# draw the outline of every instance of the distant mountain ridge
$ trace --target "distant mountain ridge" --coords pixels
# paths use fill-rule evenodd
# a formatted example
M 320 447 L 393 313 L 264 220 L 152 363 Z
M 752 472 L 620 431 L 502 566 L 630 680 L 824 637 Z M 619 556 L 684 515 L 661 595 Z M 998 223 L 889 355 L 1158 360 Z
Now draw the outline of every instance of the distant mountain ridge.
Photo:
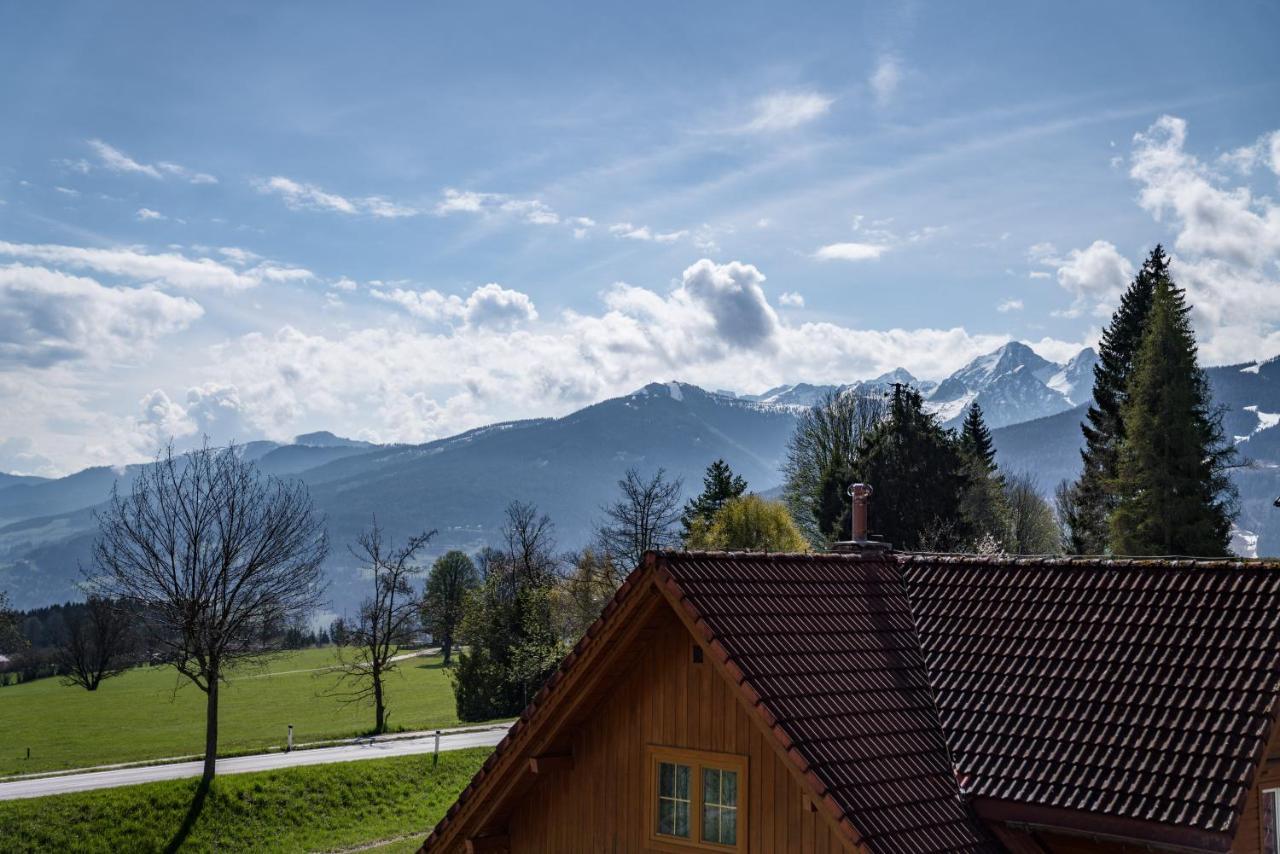
M 997 427 L 1043 417 L 1071 409 L 1089 398 L 1092 386 L 1094 366 L 1098 358 L 1093 348 L 1084 348 L 1065 364 L 1054 363 L 1040 356 L 1028 345 L 1015 341 L 977 358 L 939 383 L 919 380 L 901 367 L 872 379 L 841 385 L 801 383 L 779 386 L 757 395 L 739 395 L 738 399 L 773 405 L 810 407 L 831 392 L 864 394 L 885 391 L 896 383 L 913 386 L 925 397 L 927 408 L 939 416 L 946 426 L 958 426 L 970 404 L 978 402 L 990 427 Z
M 682 382 L 656 383 L 560 417 L 498 423 L 419 445 L 373 445 L 324 432 L 305 434 L 292 443 L 255 441 L 240 447 L 265 472 L 304 481 L 327 521 L 334 548 L 328 567 L 335 610 L 351 609 L 365 591 L 343 547 L 374 515 L 397 540 L 422 529 L 437 529 L 431 555 L 453 548 L 473 549 L 496 540 L 504 509 L 511 500 L 533 501 L 555 521 L 563 548 L 585 544 L 602 504 L 613 497 L 616 481 L 631 465 L 649 473 L 660 467 L 684 480 L 686 495 L 697 488 L 705 465 L 721 456 L 757 490 L 773 493 L 779 485 L 786 444 L 800 413 L 830 390 L 876 391 L 916 378 L 901 370 L 841 386 L 794 384 L 751 396 L 711 391 Z M 1085 350 L 1063 365 L 1042 358 L 1026 345 L 1008 345 L 963 367 L 937 387 L 913 383 L 929 390 L 931 407 L 977 399 L 990 418 L 1002 467 L 1034 474 L 1047 494 L 1060 479 L 1074 477 L 1079 467 L 1080 424 L 1091 387 L 1094 353 Z M 59 479 L 0 480 L 0 584 L 22 608 L 73 598 L 80 565 L 86 565 L 95 529 L 93 511 L 107 499 L 113 486 L 126 491 L 140 466 L 94 467 Z M 1241 528 L 1255 537 L 1259 553 L 1280 554 L 1280 514 L 1269 503 L 1280 491 L 1280 359 L 1208 369 L 1216 401 L 1226 409 L 1224 424 L 1242 452 L 1260 461 L 1256 468 L 1235 473 L 1242 492 Z M 1000 426 L 998 421 L 1020 413 L 1036 416 Z

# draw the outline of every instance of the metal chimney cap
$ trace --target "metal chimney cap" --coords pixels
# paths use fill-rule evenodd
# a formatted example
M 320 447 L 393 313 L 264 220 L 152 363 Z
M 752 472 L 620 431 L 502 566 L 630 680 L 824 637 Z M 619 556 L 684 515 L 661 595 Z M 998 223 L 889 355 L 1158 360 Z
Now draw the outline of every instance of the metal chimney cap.
M 872 488 L 869 484 L 861 483 L 853 483 L 848 488 L 848 493 L 851 497 L 858 498 L 866 498 L 871 496 L 873 492 Z

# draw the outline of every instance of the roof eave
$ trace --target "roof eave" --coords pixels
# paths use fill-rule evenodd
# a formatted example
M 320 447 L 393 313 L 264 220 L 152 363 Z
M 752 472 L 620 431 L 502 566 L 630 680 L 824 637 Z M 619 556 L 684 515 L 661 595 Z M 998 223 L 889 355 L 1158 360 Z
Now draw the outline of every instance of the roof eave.
M 1217 854 L 1231 851 L 1233 835 L 1202 830 L 1185 826 L 1160 823 L 1125 817 L 978 796 L 971 799 L 971 807 L 984 822 L 1005 824 L 1015 827 L 1145 845 L 1157 845 L 1169 850 Z

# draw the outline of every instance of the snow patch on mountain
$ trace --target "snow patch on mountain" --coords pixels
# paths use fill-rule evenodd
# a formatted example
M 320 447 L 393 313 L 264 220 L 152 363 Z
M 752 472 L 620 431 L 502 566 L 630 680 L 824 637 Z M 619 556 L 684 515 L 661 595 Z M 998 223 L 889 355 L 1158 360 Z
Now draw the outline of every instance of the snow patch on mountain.
M 1280 413 L 1269 413 L 1260 411 L 1258 405 L 1250 405 L 1242 407 L 1244 410 L 1255 414 L 1258 419 L 1258 426 L 1251 432 L 1255 434 L 1276 426 L 1280 421 Z

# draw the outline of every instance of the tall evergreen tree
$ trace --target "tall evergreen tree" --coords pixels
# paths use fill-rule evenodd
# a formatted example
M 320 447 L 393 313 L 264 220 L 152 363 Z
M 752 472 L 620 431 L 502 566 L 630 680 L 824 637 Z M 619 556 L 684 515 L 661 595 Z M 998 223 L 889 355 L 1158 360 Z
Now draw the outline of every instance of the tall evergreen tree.
M 991 542 L 1003 545 L 1009 537 L 1010 516 L 1004 481 L 998 470 L 995 458 L 995 450 L 990 431 L 985 422 L 980 405 L 974 402 L 967 411 L 958 442 L 967 481 L 964 491 L 961 509 L 966 526 L 974 540 L 987 539 Z
M 964 460 L 954 434 L 942 428 L 933 415 L 925 411 L 920 393 L 905 385 L 895 384 L 891 397 L 888 416 L 865 436 L 858 449 L 855 471 L 859 479 L 874 486 L 875 493 L 869 509 L 870 531 L 883 536 L 896 547 L 908 550 L 918 549 L 925 545 L 953 547 L 968 540 L 971 533 L 960 509 L 967 482 Z M 947 543 L 940 542 L 934 532 L 947 531 Z
M 990 473 L 994 474 L 997 469 L 995 458 L 996 454 L 990 431 L 985 422 L 982 409 L 978 403 L 973 402 L 967 411 L 960 435 L 960 449 L 972 461 L 980 464 Z
M 1118 474 L 1119 449 L 1126 433 L 1121 413 L 1126 399 L 1126 392 L 1149 312 L 1156 283 L 1169 281 L 1168 259 L 1161 245 L 1156 245 L 1125 293 L 1107 328 L 1103 331 L 1094 372 L 1093 402 L 1089 407 L 1083 428 L 1085 447 L 1082 451 L 1082 473 L 1074 489 L 1061 493 L 1074 502 L 1064 517 L 1070 524 L 1065 536 L 1069 552 L 1077 554 L 1102 554 L 1108 550 L 1108 519 L 1116 504 L 1109 487 Z
M 683 538 L 687 541 L 695 525 L 699 520 L 708 526 L 716 513 L 728 500 L 742 496 L 746 490 L 747 483 L 743 477 L 734 474 L 728 464 L 722 459 L 718 459 L 707 467 L 704 476 L 704 487 L 702 493 L 686 503 L 682 516 Z
M 1151 307 L 1121 411 L 1123 431 L 1116 476 L 1111 485 L 1117 501 L 1109 517 L 1109 543 L 1118 554 L 1226 556 L 1235 498 L 1225 471 L 1233 456 L 1233 447 L 1224 440 L 1220 413 L 1213 411 L 1208 383 L 1198 365 L 1196 344 L 1183 292 L 1166 276 L 1155 280 Z

